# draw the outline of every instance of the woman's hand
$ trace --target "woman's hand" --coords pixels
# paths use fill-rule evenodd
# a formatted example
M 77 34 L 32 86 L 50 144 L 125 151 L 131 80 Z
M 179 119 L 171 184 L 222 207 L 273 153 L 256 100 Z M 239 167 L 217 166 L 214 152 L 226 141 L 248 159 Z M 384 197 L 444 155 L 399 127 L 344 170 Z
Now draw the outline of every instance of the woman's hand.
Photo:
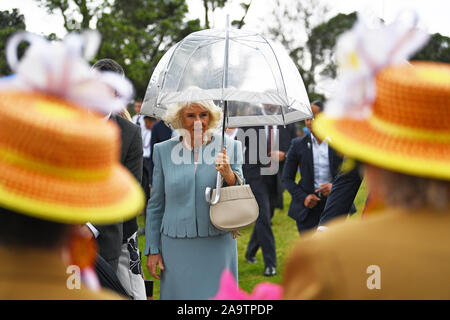
M 160 270 L 164 270 L 164 266 L 162 261 L 162 257 L 161 254 L 151 254 L 147 256 L 147 262 L 146 266 L 150 274 L 155 278 L 159 280 L 160 280 L 160 276 L 157 273 L 157 266 L 158 266 Z
M 231 168 L 230 164 L 230 160 L 228 156 L 226 154 L 226 150 L 224 147 L 221 154 L 220 152 L 217 157 L 215 162 L 216 170 L 219 171 L 224 180 L 226 181 L 227 185 L 234 185 L 236 182 L 236 178 Z

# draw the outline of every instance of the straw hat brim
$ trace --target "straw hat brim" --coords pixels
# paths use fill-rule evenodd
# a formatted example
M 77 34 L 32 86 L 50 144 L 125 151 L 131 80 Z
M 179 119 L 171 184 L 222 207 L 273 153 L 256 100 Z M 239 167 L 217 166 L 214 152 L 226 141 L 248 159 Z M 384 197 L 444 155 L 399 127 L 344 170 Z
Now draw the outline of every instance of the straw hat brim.
M 7 166 L 9 168 L 0 168 L 0 172 L 7 172 L 14 175 L 17 181 L 22 181 L 23 185 L 17 184 L 12 187 L 0 182 L 0 206 L 37 218 L 61 223 L 74 224 L 89 222 L 97 224 L 110 224 L 129 219 L 137 215 L 144 206 L 145 198 L 141 187 L 125 167 L 119 164 L 113 166 L 110 173 L 104 179 L 92 181 L 81 181 L 77 182 L 72 179 L 52 178 L 28 171 L 13 167 L 5 163 L 0 162 L 0 167 Z M 34 195 L 30 190 L 44 191 Z
M 407 131 L 386 124 L 373 117 L 365 120 L 357 120 L 349 118 L 332 118 L 324 114 L 319 114 L 313 123 L 313 129 L 315 134 L 322 139 L 330 137 L 332 147 L 350 157 L 371 164 L 394 171 L 417 176 L 427 177 L 444 180 L 450 180 L 450 136 L 448 132 L 443 133 L 435 132 L 432 136 L 428 132 L 412 131 Z

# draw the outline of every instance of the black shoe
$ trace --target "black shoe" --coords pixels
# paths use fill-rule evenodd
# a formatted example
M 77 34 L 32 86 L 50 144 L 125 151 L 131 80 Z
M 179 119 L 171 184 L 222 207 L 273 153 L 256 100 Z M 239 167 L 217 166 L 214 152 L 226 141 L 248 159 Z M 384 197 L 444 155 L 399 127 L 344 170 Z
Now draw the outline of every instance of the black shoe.
M 266 267 L 264 272 L 264 276 L 269 276 L 267 277 L 274 276 L 276 275 L 276 271 L 275 267 L 269 267 L 271 266 L 267 267 Z
M 246 255 L 246 261 L 251 264 L 253 264 L 257 263 L 257 260 L 255 256 L 251 257 L 247 257 Z

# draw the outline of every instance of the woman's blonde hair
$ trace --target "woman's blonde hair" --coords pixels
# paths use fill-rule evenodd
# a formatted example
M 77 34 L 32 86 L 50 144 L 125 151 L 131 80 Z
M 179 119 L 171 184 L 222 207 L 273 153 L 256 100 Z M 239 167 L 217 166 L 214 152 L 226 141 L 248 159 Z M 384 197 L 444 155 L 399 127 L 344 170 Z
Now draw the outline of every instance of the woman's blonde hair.
M 122 109 L 118 114 L 120 116 L 130 121 L 131 122 L 132 122 L 132 118 L 130 114 L 126 108 Z
M 215 130 L 220 127 L 223 113 L 221 109 L 217 106 L 210 100 L 203 100 L 205 101 L 189 102 L 182 102 L 176 103 L 169 105 L 164 121 L 167 124 L 171 124 L 172 128 L 176 130 L 183 129 L 182 112 L 184 108 L 192 106 L 199 106 L 205 109 L 209 112 L 210 116 L 210 121 L 207 130 L 211 132 Z

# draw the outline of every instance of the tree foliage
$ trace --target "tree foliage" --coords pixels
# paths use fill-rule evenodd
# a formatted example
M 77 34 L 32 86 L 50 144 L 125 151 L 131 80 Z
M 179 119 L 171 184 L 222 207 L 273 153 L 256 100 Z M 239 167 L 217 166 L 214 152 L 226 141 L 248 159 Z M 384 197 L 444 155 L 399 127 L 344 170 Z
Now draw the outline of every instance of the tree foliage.
M 336 73 L 335 50 L 336 42 L 340 35 L 352 28 L 357 19 L 357 13 L 355 12 L 348 14 L 338 14 L 326 21 L 324 21 L 313 26 L 312 17 L 319 7 L 311 1 L 310 6 L 299 3 L 295 8 L 283 6 L 282 0 L 277 0 L 277 7 L 274 12 L 278 17 L 272 28 L 269 28 L 269 32 L 272 38 L 281 42 L 288 51 L 302 76 L 306 88 L 311 101 L 317 98 L 324 98 L 324 96 L 317 91 L 317 82 L 322 79 L 332 79 L 336 77 Z M 450 38 L 441 35 L 438 33 L 432 35 L 428 43 L 417 53 L 413 56 L 411 60 L 418 60 L 437 61 L 450 63 Z M 300 35 L 298 31 L 296 35 L 289 27 L 293 23 L 297 25 L 299 30 L 306 34 L 306 41 L 299 41 Z
M 413 56 L 411 60 L 424 60 L 442 62 L 446 63 L 450 63 L 450 38 L 443 36 L 438 33 L 434 33 L 431 37 L 427 44 L 418 52 Z
M 63 17 L 65 29 L 69 32 L 82 30 L 90 28 L 91 20 L 104 8 L 103 3 L 107 4 L 109 1 L 100 2 L 102 1 L 82 0 L 34 0 L 42 7 L 46 8 L 49 14 L 59 14 Z
M 281 43 L 287 51 L 301 74 L 306 89 L 311 100 L 324 97 L 316 91 L 316 70 L 319 65 L 317 61 L 316 53 L 310 51 L 311 49 L 308 45 L 308 39 L 312 38 L 312 33 L 314 26 L 322 22 L 328 9 L 316 0 L 307 2 L 303 1 L 292 2 L 285 0 L 277 0 L 273 9 L 272 14 L 274 21 L 265 21 L 270 25 L 268 29 L 269 37 L 276 41 Z
M 227 0 L 202 0 L 205 13 L 204 17 L 205 21 L 204 28 L 207 29 L 214 27 L 211 24 L 210 18 L 214 13 L 216 9 L 221 8 L 225 8 L 226 4 L 232 2 Z M 244 12 L 241 18 L 233 21 L 231 23 L 232 26 L 238 29 L 240 29 L 244 26 L 246 17 L 249 9 L 253 1 L 254 0 L 249 0 L 249 3 L 241 2 L 240 5 Z
M 223 8 L 228 0 L 203 0 L 203 5 L 205 12 L 205 23 L 204 28 L 207 29 L 211 28 L 210 23 L 210 15 L 218 8 Z
M 151 75 L 162 55 L 173 45 L 192 32 L 200 30 L 200 23 L 198 19 L 185 22 L 185 16 L 189 9 L 183 0 L 129 0 L 125 2 L 117 1 L 111 8 L 110 13 L 102 13 L 97 23 L 97 27 L 102 35 L 102 43 L 97 58 L 112 58 L 123 66 L 127 75 L 133 82 L 138 98 L 143 98 Z
M 25 30 L 26 27 L 24 17 L 23 15 L 19 13 L 18 9 L 12 9 L 12 11 L 0 11 L 0 72 L 0 76 L 8 75 L 12 72 L 9 67 L 6 61 L 5 57 L 6 57 L 5 53 L 6 45 L 8 38 L 13 34 L 19 31 Z M 23 51 L 23 46 L 21 46 L 19 51 Z
M 139 98 L 143 97 L 150 77 L 157 63 L 168 48 L 192 32 L 205 28 L 210 28 L 210 18 L 216 9 L 223 8 L 231 1 L 225 0 L 201 0 L 205 9 L 205 24 L 201 27 L 199 19 L 187 20 L 188 7 L 185 0 L 35 0 L 50 13 L 62 15 L 64 22 L 64 26 L 68 32 L 92 28 L 97 28 L 102 35 L 102 45 L 96 58 L 112 58 L 122 65 L 135 86 Z M 328 9 L 317 0 L 301 1 L 276 0 L 271 16 L 265 17 L 264 24 L 270 37 L 284 46 L 293 60 L 302 77 L 311 100 L 324 97 L 317 88 L 317 83 L 326 78 L 336 78 L 335 49 L 336 41 L 340 34 L 351 28 L 356 20 L 356 13 L 346 14 L 338 14 L 325 22 L 325 17 Z M 430 60 L 450 63 L 450 38 L 437 34 L 433 34 L 427 45 L 413 57 L 413 60 Z M 0 53 L 4 57 L 4 48 L 7 37 L 15 31 L 25 29 L 24 17 L 16 10 L 12 12 L 1 12 L 0 29 Z M 240 3 L 243 10 L 243 18 L 232 21 L 234 27 L 241 29 L 253 0 L 248 0 Z M 0 73 L 5 74 L 11 73 L 4 61 L 0 59 Z M 54 39 L 56 35 L 52 34 L 47 38 Z
M 341 34 L 352 28 L 357 18 L 356 12 L 348 14 L 339 14 L 333 17 L 329 20 L 320 24 L 312 29 L 311 34 L 307 42 L 307 46 L 311 55 L 311 58 L 314 70 L 321 66 L 320 74 L 327 77 L 334 78 L 336 77 L 335 50 L 336 41 Z
M 131 79 L 135 87 L 138 98 L 143 98 L 150 77 L 157 63 L 168 48 L 190 33 L 201 29 L 199 19 L 185 21 L 188 10 L 185 0 L 46 0 L 34 0 L 47 9 L 49 13 L 59 14 L 63 17 L 65 29 L 69 32 L 75 31 L 79 32 L 85 29 L 95 28 L 102 34 L 102 43 L 96 59 L 107 58 L 113 59 L 123 66 L 127 77 Z

